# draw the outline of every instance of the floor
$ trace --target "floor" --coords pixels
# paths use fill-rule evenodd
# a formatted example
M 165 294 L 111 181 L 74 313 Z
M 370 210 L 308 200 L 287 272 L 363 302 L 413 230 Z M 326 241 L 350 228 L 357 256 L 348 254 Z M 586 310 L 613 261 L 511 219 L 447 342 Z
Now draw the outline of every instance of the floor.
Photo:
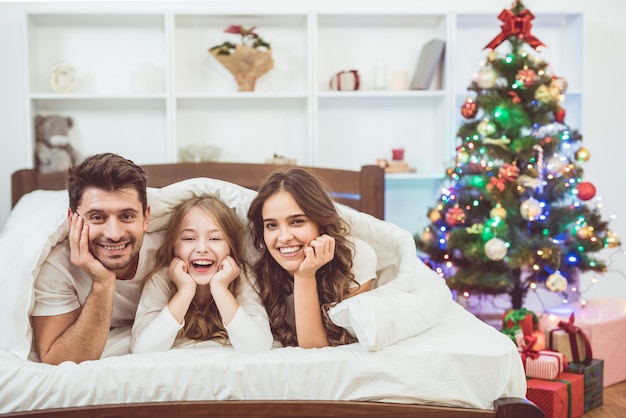
M 626 417 L 626 381 L 621 382 L 604 388 L 603 395 L 603 405 L 600 406 L 593 409 L 584 415 L 583 418 L 621 418 Z

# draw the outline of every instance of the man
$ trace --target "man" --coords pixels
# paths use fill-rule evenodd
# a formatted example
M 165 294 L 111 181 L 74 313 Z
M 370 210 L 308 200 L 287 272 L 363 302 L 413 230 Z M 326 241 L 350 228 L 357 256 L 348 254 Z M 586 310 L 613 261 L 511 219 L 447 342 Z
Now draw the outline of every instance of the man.
M 67 180 L 69 203 L 67 218 L 69 229 L 68 237 L 53 248 L 43 265 L 35 282 L 35 304 L 31 317 L 37 354 L 42 362 L 56 365 L 67 360 L 77 362 L 99 359 L 103 353 L 110 329 L 132 323 L 145 277 L 154 268 L 154 254 L 159 243 L 147 233 L 150 211 L 147 201 L 147 181 L 145 171 L 131 161 L 115 154 L 105 153 L 89 157 L 82 164 L 69 168 Z

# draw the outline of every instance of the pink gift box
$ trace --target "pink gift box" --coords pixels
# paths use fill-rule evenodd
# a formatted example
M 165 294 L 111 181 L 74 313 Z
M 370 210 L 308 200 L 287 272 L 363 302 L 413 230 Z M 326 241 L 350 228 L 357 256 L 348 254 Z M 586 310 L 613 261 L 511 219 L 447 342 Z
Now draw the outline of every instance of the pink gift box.
M 588 301 L 587 305 L 582 307 L 580 302 L 572 303 L 549 309 L 547 315 L 543 315 L 540 319 L 540 324 L 544 330 L 556 327 L 559 321 L 568 321 L 571 313 L 575 313 L 575 323 L 586 335 L 590 343 L 594 358 L 604 359 L 604 387 L 626 380 L 626 362 L 624 358 L 626 354 L 626 300 L 609 298 L 597 298 Z
M 563 354 L 559 352 L 548 350 L 540 350 L 535 352 L 535 355 L 532 354 L 522 353 L 522 358 L 527 378 L 534 378 L 548 380 L 552 380 L 556 379 L 558 375 L 564 371 L 564 363 L 567 364 Z

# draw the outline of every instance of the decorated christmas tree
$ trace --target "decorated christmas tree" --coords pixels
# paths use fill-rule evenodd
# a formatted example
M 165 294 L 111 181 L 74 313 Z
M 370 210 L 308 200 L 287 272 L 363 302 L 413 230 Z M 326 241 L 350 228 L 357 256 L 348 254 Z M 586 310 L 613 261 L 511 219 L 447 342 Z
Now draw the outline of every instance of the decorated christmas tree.
M 583 164 L 591 155 L 582 144 L 582 135 L 565 124 L 566 112 L 563 103 L 567 88 L 567 80 L 553 73 L 548 63 L 542 60 L 539 53 L 544 44 L 531 33 L 532 13 L 518 0 L 510 8 L 502 11 L 498 18 L 503 21 L 501 32 L 484 48 L 489 50 L 468 90 L 468 95 L 460 110 L 464 120 L 457 133 L 458 144 L 452 166 L 447 169 L 446 183 L 439 201 L 428 211 L 430 222 L 421 235 L 416 235 L 416 243 L 426 262 L 446 279 L 449 287 L 462 293 L 510 294 L 512 308 L 521 309 L 528 289 L 542 285 L 554 292 L 568 292 L 581 271 L 606 271 L 605 263 L 591 255 L 605 248 L 619 246 L 618 237 L 610 231 L 593 201 L 596 191 L 593 183 L 583 180 Z

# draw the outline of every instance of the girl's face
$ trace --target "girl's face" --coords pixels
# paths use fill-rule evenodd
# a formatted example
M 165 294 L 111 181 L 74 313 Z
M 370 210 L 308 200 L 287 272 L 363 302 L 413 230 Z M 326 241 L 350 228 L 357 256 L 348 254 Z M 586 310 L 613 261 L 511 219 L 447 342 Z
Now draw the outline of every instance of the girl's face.
M 174 246 L 174 254 L 186 263 L 188 272 L 198 285 L 208 284 L 210 280 L 218 271 L 224 258 L 230 254 L 230 249 L 222 232 L 212 217 L 199 207 L 193 207 L 183 218 L 180 230 L 176 238 Z
M 291 194 L 281 190 L 266 200 L 262 209 L 262 214 L 264 229 L 264 242 L 271 256 L 277 261 L 280 266 L 292 275 L 299 267 L 305 257 L 304 248 L 321 234 L 319 225 L 308 217 L 295 201 Z

